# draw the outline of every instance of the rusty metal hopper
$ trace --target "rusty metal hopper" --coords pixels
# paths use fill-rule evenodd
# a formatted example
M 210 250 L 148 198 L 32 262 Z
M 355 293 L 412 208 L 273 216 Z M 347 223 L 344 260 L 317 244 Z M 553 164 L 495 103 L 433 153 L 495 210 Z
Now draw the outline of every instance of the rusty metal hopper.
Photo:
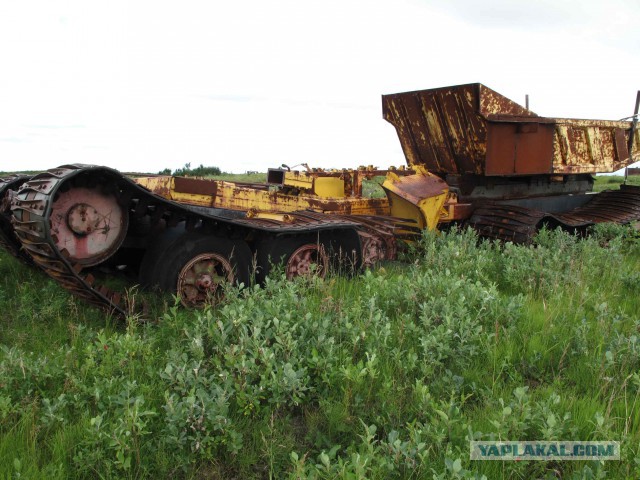
M 491 176 L 506 176 L 552 174 L 556 175 L 613 172 L 640 159 L 640 133 L 634 131 L 632 159 L 629 154 L 628 144 L 632 122 L 618 121 L 570 119 L 541 117 L 485 86 L 476 83 L 463 85 L 386 95 L 382 97 L 384 118 L 395 127 L 409 165 L 424 165 L 430 172 L 443 176 L 449 174 L 457 175 L 472 174 Z

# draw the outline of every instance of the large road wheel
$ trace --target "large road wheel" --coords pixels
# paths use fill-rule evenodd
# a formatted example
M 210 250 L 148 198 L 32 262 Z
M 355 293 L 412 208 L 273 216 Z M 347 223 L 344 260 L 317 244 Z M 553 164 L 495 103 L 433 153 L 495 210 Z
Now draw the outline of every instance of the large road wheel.
M 151 284 L 156 284 L 163 290 L 177 293 L 182 304 L 188 307 L 201 307 L 207 304 L 214 303 L 223 296 L 223 288 L 225 284 L 249 284 L 249 266 L 251 262 L 251 252 L 244 240 L 233 240 L 197 232 L 186 232 L 164 246 L 165 257 L 157 260 L 158 264 L 153 271 L 159 277 Z
M 264 240 L 257 246 L 257 263 L 258 267 L 257 278 L 261 283 L 271 272 L 274 266 L 282 264 L 287 279 L 292 279 L 296 277 L 313 275 L 324 278 L 328 272 L 330 260 L 329 253 L 326 246 L 315 237 L 304 236 L 302 237 L 281 237 Z
M 97 265 L 113 255 L 122 244 L 126 235 L 128 226 L 128 212 L 118 201 L 115 192 L 111 192 L 96 185 L 92 188 L 75 186 L 57 193 L 52 204 L 50 216 L 51 234 L 59 251 L 66 251 L 69 258 L 74 262 L 86 266 Z

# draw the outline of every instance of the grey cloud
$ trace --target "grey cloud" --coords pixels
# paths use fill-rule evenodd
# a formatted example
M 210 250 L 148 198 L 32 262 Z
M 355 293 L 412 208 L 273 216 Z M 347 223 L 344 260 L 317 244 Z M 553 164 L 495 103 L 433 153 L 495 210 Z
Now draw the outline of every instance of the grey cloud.
M 31 143 L 31 140 L 25 138 L 15 137 L 0 137 L 0 142 L 15 143 Z
M 60 129 L 82 129 L 86 128 L 86 126 L 82 124 L 74 124 L 70 125 L 24 125 L 25 127 L 39 129 L 57 130 Z
M 507 0 L 453 0 L 438 2 L 431 0 L 411 0 L 433 11 L 438 11 L 476 27 L 510 31 L 505 38 L 505 42 L 523 41 L 523 48 L 528 48 L 526 33 L 557 33 L 565 31 L 571 31 L 588 39 L 597 34 L 598 41 L 608 46 L 635 54 L 639 38 L 636 25 L 640 19 L 640 2 L 632 2 L 621 0 L 610 0 L 606 2 L 595 1 L 547 0 L 529 1 Z M 628 19 L 636 19 L 620 26 L 617 21 L 621 15 Z M 515 29 L 518 33 L 518 37 L 512 37 Z
M 212 94 L 210 95 L 198 95 L 197 98 L 203 98 L 215 101 L 238 102 L 259 102 L 272 101 L 286 105 L 301 106 L 321 106 L 337 108 L 352 109 L 370 109 L 370 106 L 353 103 L 343 102 L 334 102 L 318 101 L 293 98 L 282 98 L 244 95 L 222 94 Z
M 585 1 L 579 2 L 564 0 L 539 0 L 534 2 L 513 0 L 451 0 L 444 2 L 434 2 L 430 0 L 415 0 L 420 4 L 449 14 L 475 26 L 508 29 L 513 28 L 542 31 L 549 30 L 555 30 L 559 28 L 586 27 L 594 23 L 606 21 L 603 17 L 602 3 Z M 631 16 L 640 14 L 640 8 L 632 2 L 621 2 L 611 1 L 607 8 L 614 9 L 623 8 Z
M 263 98 L 254 96 L 245 95 L 223 94 L 214 94 L 210 95 L 197 95 L 196 98 L 202 98 L 215 101 L 238 102 L 252 102 L 264 100 Z
M 82 147 L 85 150 L 102 150 L 102 151 L 111 149 L 110 148 L 110 147 L 102 145 L 86 145 Z

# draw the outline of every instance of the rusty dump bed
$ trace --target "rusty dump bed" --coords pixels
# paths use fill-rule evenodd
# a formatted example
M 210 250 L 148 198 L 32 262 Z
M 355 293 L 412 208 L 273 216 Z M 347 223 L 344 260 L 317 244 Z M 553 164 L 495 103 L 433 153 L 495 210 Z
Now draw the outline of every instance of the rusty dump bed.
M 558 175 L 603 173 L 616 171 L 640 159 L 640 133 L 636 129 L 633 140 L 632 159 L 629 154 L 629 140 L 632 122 L 618 121 L 566 119 L 541 117 L 480 83 L 462 85 L 387 95 L 382 96 L 384 118 L 395 127 L 409 165 L 423 165 L 431 172 L 441 176 L 471 174 L 489 176 L 512 176 L 550 174 Z

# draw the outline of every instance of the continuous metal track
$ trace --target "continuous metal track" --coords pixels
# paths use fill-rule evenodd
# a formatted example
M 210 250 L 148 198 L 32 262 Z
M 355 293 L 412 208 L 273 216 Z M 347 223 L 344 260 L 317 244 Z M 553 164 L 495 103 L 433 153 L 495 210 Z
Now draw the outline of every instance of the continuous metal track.
M 599 223 L 609 222 L 621 224 L 626 224 L 640 220 L 640 187 L 623 185 L 620 190 L 608 191 L 593 195 L 593 199 L 585 205 L 565 213 L 553 214 L 538 210 L 505 204 L 487 204 L 476 209 L 468 222 L 483 237 L 518 243 L 529 243 L 540 228 L 544 225 L 572 230 L 581 229 Z
M 120 315 L 131 313 L 132 306 L 128 304 L 124 295 L 97 283 L 92 271 L 95 267 L 89 267 L 78 261 L 74 261 L 66 248 L 60 248 L 52 223 L 53 206 L 57 198 L 70 188 L 107 189 L 116 195 L 118 204 L 127 212 L 130 227 L 146 218 L 152 225 L 162 221 L 172 227 L 183 221 L 188 230 L 205 225 L 219 234 L 232 238 L 244 238 L 254 230 L 277 235 L 304 233 L 340 229 L 354 229 L 379 238 L 382 243 L 390 244 L 399 220 L 387 217 L 362 217 L 339 215 L 328 215 L 310 212 L 287 213 L 284 221 L 270 218 L 249 218 L 245 215 L 233 216 L 226 215 L 213 209 L 209 210 L 176 203 L 157 196 L 115 170 L 104 167 L 81 165 L 67 165 L 36 175 L 25 183 L 13 199 L 14 230 L 17 237 L 37 265 L 66 289 L 95 305 Z
M 636 221 L 640 219 L 640 186 L 636 186 L 622 185 L 619 190 L 605 191 L 593 196 L 596 197 L 584 206 L 575 209 L 565 214 L 560 214 L 548 215 L 563 226 L 570 227 L 580 227 L 592 225 L 598 223 L 609 222 L 623 224 L 627 224 Z
M 509 205 L 488 204 L 476 209 L 469 220 L 469 225 L 477 231 L 480 236 L 487 238 L 518 243 L 529 243 L 537 231 L 537 225 L 544 216 L 544 212 L 527 208 Z
M 27 264 L 32 264 L 31 258 L 21 247 L 20 241 L 15 235 L 12 223 L 11 208 L 11 202 L 16 192 L 22 184 L 29 180 L 32 177 L 28 175 L 12 175 L 0 179 L 0 246 L 17 258 Z

